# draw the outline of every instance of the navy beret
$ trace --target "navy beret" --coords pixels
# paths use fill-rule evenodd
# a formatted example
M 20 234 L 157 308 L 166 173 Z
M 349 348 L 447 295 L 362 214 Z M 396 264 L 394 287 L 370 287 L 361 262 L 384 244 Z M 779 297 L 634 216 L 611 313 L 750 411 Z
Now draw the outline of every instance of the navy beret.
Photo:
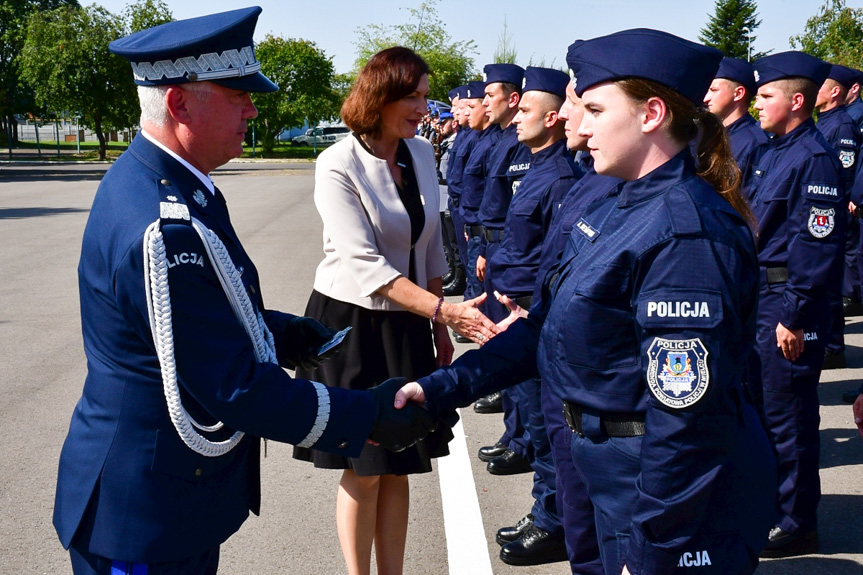
M 831 68 L 828 78 L 833 79 L 847 89 L 849 89 L 860 80 L 860 72 L 851 68 L 834 64 Z
M 465 99 L 480 99 L 484 98 L 485 83 L 481 81 L 470 81 L 466 86 L 466 90 Z
M 542 91 L 551 93 L 559 96 L 565 98 L 565 91 L 569 78 L 567 74 L 555 69 L 528 66 L 524 73 L 524 80 L 522 86 L 522 92 L 533 91 Z
M 262 74 L 254 53 L 253 35 L 261 7 L 251 7 L 184 20 L 171 22 L 140 31 L 109 43 L 109 51 L 131 61 L 135 84 L 146 86 L 170 85 L 191 82 L 210 81 L 226 87 L 248 92 L 272 92 L 278 90 L 277 86 Z
M 812 55 L 798 51 L 788 51 L 761 57 L 753 63 L 755 69 L 756 81 L 758 87 L 774 81 L 790 77 L 803 77 L 809 79 L 820 87 L 830 72 L 831 64 L 827 63 Z
M 649 29 L 632 29 L 584 41 L 577 41 L 568 48 L 567 61 L 577 95 L 581 97 L 585 90 L 599 83 L 629 78 L 639 78 L 654 81 L 677 91 L 697 105 L 701 105 L 705 94 L 714 78 L 723 54 L 717 49 L 692 42 L 665 32 Z
M 719 69 L 715 76 L 716 78 L 732 80 L 744 86 L 749 92 L 754 94 L 757 89 L 755 80 L 754 69 L 751 63 L 741 59 L 726 57 L 720 62 Z
M 483 67 L 483 81 L 487 84 L 502 82 L 513 84 L 518 87 L 521 87 L 524 75 L 524 70 L 519 66 L 512 64 L 501 63 L 503 64 L 489 64 Z
M 459 91 L 460 87 L 456 87 L 458 88 L 454 88 L 447 93 L 449 99 L 451 103 L 455 98 L 460 97 L 460 95 Z

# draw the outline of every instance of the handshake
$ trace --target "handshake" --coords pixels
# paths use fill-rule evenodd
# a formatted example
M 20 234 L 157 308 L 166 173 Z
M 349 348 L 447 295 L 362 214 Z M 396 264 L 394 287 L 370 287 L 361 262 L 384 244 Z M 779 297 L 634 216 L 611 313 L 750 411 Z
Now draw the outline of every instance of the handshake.
M 369 435 L 369 440 L 392 451 L 399 452 L 413 445 L 437 429 L 439 421 L 415 401 L 423 402 L 424 398 L 421 391 L 407 395 L 403 392 L 399 398 L 400 409 L 396 407 L 396 395 L 409 380 L 403 378 L 392 378 L 368 390 L 372 395 L 375 412 L 374 422 Z M 418 384 L 411 384 L 420 390 Z

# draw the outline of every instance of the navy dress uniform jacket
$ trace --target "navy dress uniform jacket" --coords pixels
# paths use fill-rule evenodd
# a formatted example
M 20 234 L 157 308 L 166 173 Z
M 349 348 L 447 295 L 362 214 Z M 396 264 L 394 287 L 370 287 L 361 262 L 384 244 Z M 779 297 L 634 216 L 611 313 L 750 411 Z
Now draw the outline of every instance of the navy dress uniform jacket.
M 775 466 L 767 440 L 751 406 L 741 404 L 741 379 L 745 361 L 754 337 L 758 281 L 755 248 L 751 232 L 740 216 L 706 182 L 695 176 L 693 159 L 686 150 L 640 180 L 624 183 L 612 197 L 592 204 L 578 221 L 566 247 L 547 309 L 532 308 L 529 318 L 518 321 L 479 350 L 465 354 L 451 366 L 419 380 L 432 413 L 471 403 L 472 399 L 529 377 L 537 372 L 558 397 L 581 406 L 586 413 L 614 412 L 646 415 L 645 431 L 640 448 L 641 473 L 634 481 L 639 497 L 631 513 L 632 526 L 623 560 L 633 573 L 667 573 L 681 561 L 695 536 L 707 530 L 726 538 L 728 563 L 715 566 L 721 573 L 746 572 L 745 563 L 764 546 L 772 520 Z M 656 385 L 663 377 L 671 381 L 674 373 L 687 373 L 693 388 Z M 691 370 L 679 372 L 672 364 L 674 357 L 691 362 Z M 597 438 L 598 429 L 584 429 L 585 436 Z M 747 488 L 732 494 L 730 486 Z
M 816 126 L 818 130 L 837 153 L 842 168 L 841 172 L 846 190 L 850 190 L 854 182 L 858 166 L 857 165 L 861 142 L 861 135 L 853 120 L 846 110 L 846 106 L 840 106 L 819 114 Z
M 252 304 L 261 311 L 274 337 L 278 360 L 291 356 L 291 315 L 265 310 L 256 269 L 233 230 L 221 194 L 214 197 L 194 174 L 145 138 L 138 136 L 105 176 L 98 189 L 84 235 L 78 274 L 83 335 L 88 371 L 81 398 L 75 408 L 60 460 L 53 522 L 64 547 L 75 546 L 109 559 L 146 563 L 179 561 L 217 546 L 238 529 L 250 512 L 260 512 L 259 436 L 290 443 L 303 442 L 316 420 L 319 408 L 318 392 L 311 382 L 292 378 L 277 364 L 256 362 L 251 340 L 235 316 L 196 231 L 181 223 L 163 225 L 168 271 L 177 373 L 184 407 L 205 426 L 221 421 L 232 430 L 247 432 L 239 444 L 225 455 L 214 457 L 201 456 L 183 443 L 169 417 L 145 299 L 142 242 L 146 227 L 160 218 L 160 201 L 186 204 L 191 214 L 220 237 L 239 272 Z M 354 456 L 359 455 L 371 428 L 374 411 L 370 396 L 326 387 L 330 408 L 329 420 L 315 447 Z
M 747 113 L 727 127 L 727 132 L 733 156 L 741 172 L 741 188 L 746 195 L 751 188 L 754 169 L 770 139 L 753 117 Z
M 462 181 L 460 207 L 463 220 L 466 225 L 477 225 L 481 223 L 478 215 L 484 192 L 486 179 L 489 174 L 489 157 L 490 151 L 500 138 L 502 132 L 496 123 L 478 133 L 466 162 Z
M 466 127 L 460 127 L 449 153 L 449 157 L 446 176 L 451 213 L 459 207 L 459 202 L 462 192 L 462 187 L 465 165 L 468 158 L 474 142 L 478 134 L 477 132 Z M 458 233 L 462 233 L 460 229 L 456 228 Z

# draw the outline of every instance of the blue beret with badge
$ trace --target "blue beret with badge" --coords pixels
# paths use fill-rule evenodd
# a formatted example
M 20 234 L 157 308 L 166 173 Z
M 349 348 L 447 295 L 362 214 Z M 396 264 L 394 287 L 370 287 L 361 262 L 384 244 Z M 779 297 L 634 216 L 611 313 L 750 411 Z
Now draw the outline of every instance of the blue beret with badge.
M 820 87 L 827 78 L 832 65 L 809 54 L 798 51 L 788 51 L 762 57 L 756 60 L 753 64 L 756 76 L 756 82 L 758 87 L 774 81 L 791 77 L 802 77 L 810 80 Z
M 853 85 L 859 81 L 860 72 L 854 69 L 844 66 L 835 64 L 831 66 L 831 68 L 827 78 L 833 79 L 847 89 L 850 89 Z
M 555 69 L 528 66 L 525 70 L 524 75 L 524 80 L 522 86 L 522 92 L 533 91 L 542 91 L 554 94 L 562 98 L 566 97 L 565 91 L 569 78 L 567 74 Z
M 451 102 L 455 100 L 457 98 L 461 97 L 461 95 L 459 91 L 461 87 L 456 87 L 447 92 L 447 96 L 450 101 Z
M 480 99 L 484 98 L 485 83 L 481 81 L 470 81 L 465 87 L 465 99 Z
M 721 62 L 715 77 L 721 79 L 728 79 L 744 86 L 749 93 L 754 94 L 757 90 L 753 65 L 748 61 L 736 58 L 724 57 Z
M 518 87 L 522 86 L 524 75 L 524 69 L 514 64 L 500 63 L 502 64 L 489 64 L 483 67 L 483 79 L 486 84 L 501 82 L 512 84 Z
M 723 57 L 722 52 L 717 49 L 692 42 L 665 32 L 649 29 L 632 29 L 584 41 L 578 41 L 570 46 L 566 58 L 576 93 L 580 98 L 586 89 L 600 83 L 631 78 L 639 78 L 653 81 L 673 89 L 700 106 Z
M 140 31 L 109 43 L 109 51 L 131 62 L 135 83 L 144 86 L 172 85 L 193 82 L 210 81 L 229 88 L 250 92 L 275 92 L 279 87 L 260 72 L 260 64 L 255 57 L 253 36 L 258 17 L 262 10 L 260 7 L 251 7 L 189 19 L 171 22 Z

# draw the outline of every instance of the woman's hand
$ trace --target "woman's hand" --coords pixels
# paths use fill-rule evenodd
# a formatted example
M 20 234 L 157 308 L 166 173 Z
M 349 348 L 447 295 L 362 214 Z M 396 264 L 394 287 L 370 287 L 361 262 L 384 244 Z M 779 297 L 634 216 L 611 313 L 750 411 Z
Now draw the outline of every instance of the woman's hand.
M 449 365 L 452 361 L 454 349 L 447 326 L 443 324 L 437 323 L 433 325 L 433 334 L 436 353 L 436 367 L 438 368 Z
M 445 303 L 440 307 L 440 321 L 464 336 L 481 345 L 501 331 L 495 324 L 479 311 L 478 307 L 486 300 L 486 294 L 484 293 L 477 297 L 457 304 Z

